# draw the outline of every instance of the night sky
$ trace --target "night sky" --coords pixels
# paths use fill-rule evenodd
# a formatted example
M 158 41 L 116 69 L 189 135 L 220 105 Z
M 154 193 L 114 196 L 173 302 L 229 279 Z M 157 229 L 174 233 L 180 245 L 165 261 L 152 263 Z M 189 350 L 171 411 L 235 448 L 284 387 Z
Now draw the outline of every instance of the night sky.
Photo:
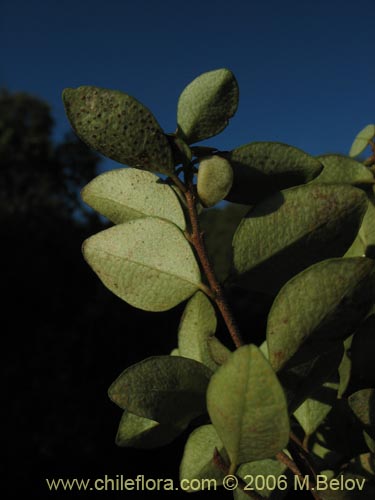
M 240 83 L 240 108 L 227 130 L 207 143 L 222 149 L 229 149 L 251 141 L 280 141 L 296 146 L 313 155 L 333 152 L 347 154 L 355 134 L 367 124 L 374 122 L 374 95 L 375 73 L 373 61 L 375 0 L 258 1 L 191 1 L 183 3 L 167 0 L 156 2 L 148 0 L 126 1 L 49 1 L 3 0 L 1 11 L 1 61 L 0 85 L 12 91 L 26 91 L 49 102 L 56 122 L 55 137 L 59 141 L 69 128 L 61 100 L 61 92 L 66 87 L 93 85 L 122 90 L 135 97 L 150 108 L 166 132 L 174 132 L 176 124 L 176 106 L 179 94 L 190 81 L 203 72 L 223 67 L 231 69 Z M 108 160 L 102 168 L 111 168 L 114 163 Z

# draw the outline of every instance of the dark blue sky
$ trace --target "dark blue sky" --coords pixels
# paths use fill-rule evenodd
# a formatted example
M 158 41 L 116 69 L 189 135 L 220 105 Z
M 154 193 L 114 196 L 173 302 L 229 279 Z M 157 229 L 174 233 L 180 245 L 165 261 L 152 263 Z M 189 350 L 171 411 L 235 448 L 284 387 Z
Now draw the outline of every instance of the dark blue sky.
M 139 0 L 75 1 L 1 0 L 1 63 L 0 85 L 14 91 L 27 91 L 48 101 L 56 121 L 55 137 L 60 138 L 69 127 L 61 101 L 61 89 L 86 84 L 122 90 L 134 96 L 150 108 L 166 132 L 174 131 L 177 99 L 184 86 L 200 73 L 222 67 L 232 69 L 240 85 L 240 108 L 226 131 L 207 142 L 221 149 L 228 149 L 255 140 L 281 141 L 298 147 L 311 154 L 334 152 L 347 153 L 355 134 L 364 126 L 375 121 L 374 91 L 375 87 L 374 41 L 375 0 L 249 0 L 203 1 L 191 0 L 187 2 Z

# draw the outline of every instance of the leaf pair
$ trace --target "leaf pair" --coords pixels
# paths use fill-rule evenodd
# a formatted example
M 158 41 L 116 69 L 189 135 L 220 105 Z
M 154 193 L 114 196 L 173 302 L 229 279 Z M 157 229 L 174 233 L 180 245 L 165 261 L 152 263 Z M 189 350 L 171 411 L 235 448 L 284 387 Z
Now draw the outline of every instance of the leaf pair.
M 160 311 L 170 309 L 196 292 L 200 285 L 200 271 L 193 252 L 182 231 L 186 226 L 184 215 L 178 199 L 173 189 L 151 173 L 129 168 L 104 173 L 92 181 L 83 189 L 82 197 L 89 205 L 118 225 L 94 235 L 84 242 L 83 251 L 86 260 L 107 287 L 118 296 L 134 306 L 145 310 Z
M 169 175 L 173 173 L 176 160 L 173 150 L 172 144 L 151 112 L 136 99 L 123 92 L 90 86 L 82 86 L 76 89 L 64 89 L 63 96 L 66 112 L 73 128 L 79 137 L 93 149 L 114 160 L 127 165 Z M 202 74 L 189 84 L 181 94 L 178 105 L 177 117 L 179 138 L 188 143 L 199 141 L 217 134 L 227 126 L 228 121 L 234 114 L 238 105 L 238 86 L 234 76 L 229 70 L 221 69 Z

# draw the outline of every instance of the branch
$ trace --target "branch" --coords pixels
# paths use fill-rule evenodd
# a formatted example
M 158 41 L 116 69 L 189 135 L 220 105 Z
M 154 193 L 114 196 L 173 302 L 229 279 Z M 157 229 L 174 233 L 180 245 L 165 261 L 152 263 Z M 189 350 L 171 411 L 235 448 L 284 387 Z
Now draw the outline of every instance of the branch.
M 208 257 L 207 250 L 205 245 L 203 233 L 200 228 L 198 216 L 196 208 L 196 199 L 195 188 L 192 182 L 190 181 L 185 195 L 191 223 L 191 231 L 190 240 L 196 251 L 209 284 L 212 293 L 211 295 L 222 315 L 233 341 L 237 348 L 244 345 L 242 338 L 237 325 L 227 303 L 222 289 L 216 277 Z

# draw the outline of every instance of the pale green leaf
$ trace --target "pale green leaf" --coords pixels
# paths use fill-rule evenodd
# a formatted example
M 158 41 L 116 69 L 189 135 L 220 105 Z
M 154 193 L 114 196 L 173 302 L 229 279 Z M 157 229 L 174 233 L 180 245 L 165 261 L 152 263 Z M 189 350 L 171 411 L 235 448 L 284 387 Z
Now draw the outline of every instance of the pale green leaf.
M 349 156 L 354 157 L 358 156 L 365 150 L 369 143 L 375 136 L 375 124 L 369 124 L 360 131 L 357 135 L 350 149 Z
M 185 309 L 179 326 L 178 335 L 178 345 L 179 355 L 185 357 L 193 359 L 204 364 L 214 371 L 220 366 L 214 360 L 211 353 L 210 342 L 213 338 L 216 330 L 217 323 L 215 310 L 210 301 L 204 293 L 198 291 L 188 302 Z M 223 349 L 227 349 L 221 344 Z M 216 338 L 216 342 L 220 342 Z
M 68 118 L 77 135 L 89 146 L 111 159 L 130 166 L 158 172 L 168 175 L 173 172 L 174 162 L 171 148 L 167 138 L 153 115 L 147 108 L 134 98 L 120 91 L 106 89 L 90 86 L 82 86 L 76 89 L 66 88 L 63 93 L 63 100 Z
M 233 169 L 233 183 L 232 188 L 226 197 L 228 201 L 250 205 L 258 202 L 274 192 L 311 181 L 322 171 L 323 167 L 319 160 L 292 146 L 286 144 L 274 142 L 254 142 L 239 147 L 231 151 L 228 156 Z
M 184 429 L 187 425 L 165 424 L 160 424 L 155 421 L 136 415 L 124 410 L 118 429 L 116 437 L 116 445 L 123 447 L 132 447 L 142 449 L 151 449 L 166 445 L 173 441 Z
M 193 480 L 201 480 L 201 489 L 207 488 L 214 483 L 217 486 L 221 485 L 226 474 L 214 464 L 213 459 L 215 447 L 222 457 L 225 453 L 222 443 L 213 425 L 204 425 L 194 430 L 190 435 L 186 443 L 180 467 L 180 481 L 185 479 L 190 482 Z M 194 489 L 184 491 L 198 491 Z M 194 481 L 195 487 L 198 481 Z
M 240 463 L 272 457 L 286 446 L 289 436 L 289 421 L 285 396 L 276 375 L 263 355 L 255 345 L 248 345 L 239 348 L 229 356 L 227 360 L 215 373 L 211 378 L 207 392 L 207 407 L 212 422 L 230 458 L 232 473 Z
M 233 179 L 233 171 L 229 162 L 224 158 L 217 155 L 202 158 L 199 165 L 197 181 L 197 191 L 199 198 L 205 207 L 211 207 L 223 200 L 228 193 L 232 185 Z
M 339 184 L 341 183 L 354 185 L 369 184 L 374 184 L 374 177 L 370 169 L 353 159 L 342 155 L 337 155 L 332 154 L 316 157 L 323 164 L 324 168 L 321 174 L 311 182 L 318 183 Z
M 179 98 L 177 112 L 178 134 L 189 144 L 203 140 L 218 134 L 226 127 L 230 118 L 235 114 L 238 104 L 239 91 L 237 82 L 232 72 L 227 69 L 220 69 L 208 72 L 202 74 L 196 78 L 184 89 Z
M 170 356 L 180 356 L 178 348 L 175 348 L 170 352 Z
M 213 336 L 208 339 L 208 345 L 210 353 L 212 357 L 212 358 L 217 365 L 221 365 L 227 360 L 231 353 L 231 352 L 217 337 Z
M 346 185 L 309 184 L 290 189 L 270 197 L 256 205 L 241 222 L 233 238 L 234 265 L 238 280 L 242 285 L 269 293 L 276 293 L 290 278 L 316 262 L 332 257 L 342 256 L 354 240 L 368 205 L 366 194 L 360 189 Z
M 236 473 L 240 477 L 241 477 L 248 488 L 255 491 L 264 498 L 269 498 L 272 500 L 282 500 L 286 495 L 288 490 L 288 486 L 292 484 L 291 479 L 290 472 L 284 464 L 275 459 L 266 459 L 247 463 L 241 465 Z M 249 496 L 240 488 L 234 489 L 234 500 L 248 500 Z M 280 490 L 278 487 L 278 479 L 281 475 L 286 476 L 279 480 Z
M 370 259 L 358 257 L 331 259 L 313 265 L 290 280 L 280 291 L 273 304 L 268 317 L 267 328 L 267 340 L 271 366 L 277 371 L 287 364 L 296 363 L 313 357 L 321 352 L 331 350 L 336 343 L 341 343 L 360 324 L 375 300 L 375 263 Z
M 162 424 L 181 425 L 206 412 L 205 394 L 212 371 L 205 366 L 193 360 L 175 356 L 153 356 L 127 368 L 113 383 L 108 390 L 110 399 L 123 409 L 138 416 L 153 420 Z
M 332 382 L 326 382 L 310 397 L 305 400 L 297 409 L 294 413 L 294 415 L 307 435 L 312 435 L 323 421 L 331 409 L 337 398 L 338 383 Z
M 184 214 L 176 195 L 172 188 L 166 184 L 157 176 L 149 172 L 131 168 L 125 168 L 105 172 L 94 179 L 81 191 L 82 199 L 90 206 L 116 224 L 124 223 L 130 220 L 147 216 L 157 217 L 171 221 L 183 230 L 186 226 Z
M 83 249 L 84 257 L 105 285 L 115 294 L 135 307 L 151 311 L 163 311 L 173 307 L 189 297 L 200 287 L 200 271 L 191 248 L 181 231 L 173 224 L 167 221 L 151 217 L 133 220 L 129 222 L 112 227 L 91 237 L 84 242 Z
M 344 257 L 364 257 L 365 255 L 365 247 L 361 237 L 359 233 L 358 233 L 352 244 L 346 252 L 345 251 Z

